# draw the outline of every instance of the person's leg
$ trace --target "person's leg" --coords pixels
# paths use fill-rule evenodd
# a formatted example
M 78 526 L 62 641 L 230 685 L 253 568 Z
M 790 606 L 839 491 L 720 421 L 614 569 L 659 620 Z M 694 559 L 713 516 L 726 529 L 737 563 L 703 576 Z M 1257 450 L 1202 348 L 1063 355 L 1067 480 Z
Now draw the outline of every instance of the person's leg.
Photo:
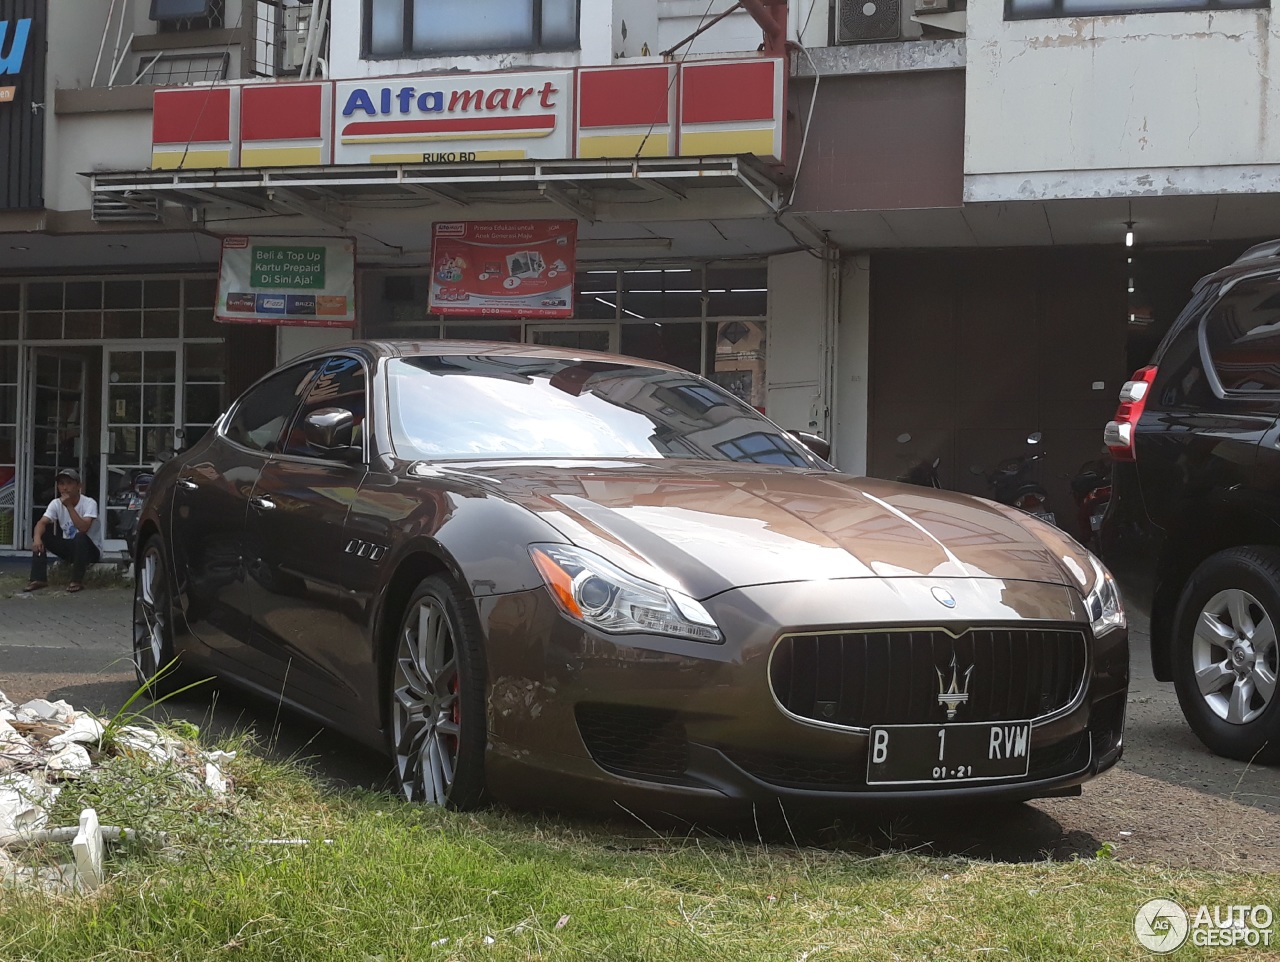
M 51 525 L 46 527 L 42 537 L 42 543 L 45 549 L 43 553 L 37 553 L 33 551 L 30 578 L 27 590 L 45 587 L 47 583 L 48 559 L 51 554 L 64 559 L 69 559 L 70 544 L 55 527 Z
M 90 537 L 84 533 L 78 533 L 70 542 L 71 549 L 70 553 L 73 566 L 72 576 L 69 590 L 77 591 L 81 588 L 88 565 L 97 562 L 100 557 L 100 553 Z

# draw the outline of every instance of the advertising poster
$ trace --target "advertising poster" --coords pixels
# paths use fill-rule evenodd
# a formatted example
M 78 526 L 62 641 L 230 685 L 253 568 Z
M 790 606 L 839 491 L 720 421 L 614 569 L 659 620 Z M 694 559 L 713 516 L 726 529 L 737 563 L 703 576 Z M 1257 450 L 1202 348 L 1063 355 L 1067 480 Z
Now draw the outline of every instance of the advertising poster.
M 514 318 L 572 318 L 577 221 L 532 220 L 504 222 L 443 222 L 434 224 L 430 310 L 433 314 Z
M 348 238 L 269 237 L 226 237 L 223 246 L 215 318 L 218 322 L 321 327 L 352 327 L 355 323 L 355 283 L 354 274 L 355 242 Z

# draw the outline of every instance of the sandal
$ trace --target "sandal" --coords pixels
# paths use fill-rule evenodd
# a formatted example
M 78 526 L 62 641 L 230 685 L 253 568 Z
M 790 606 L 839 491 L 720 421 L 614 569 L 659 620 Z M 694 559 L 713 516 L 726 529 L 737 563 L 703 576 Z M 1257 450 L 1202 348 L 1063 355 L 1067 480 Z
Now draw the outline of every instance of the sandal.
M 83 584 L 78 582 L 71 582 L 68 586 L 66 590 L 67 593 L 75 593 L 83 590 Z
M 23 590 L 25 592 L 30 592 L 45 588 L 49 584 L 45 581 L 29 581 Z

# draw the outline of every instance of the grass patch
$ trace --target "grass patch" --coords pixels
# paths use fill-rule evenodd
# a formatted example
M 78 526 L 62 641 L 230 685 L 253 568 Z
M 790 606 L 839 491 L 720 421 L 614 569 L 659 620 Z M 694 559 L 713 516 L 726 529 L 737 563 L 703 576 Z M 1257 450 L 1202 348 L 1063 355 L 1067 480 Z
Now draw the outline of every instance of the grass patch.
M 1164 895 L 1187 905 L 1280 902 L 1277 877 L 1163 870 L 1105 860 L 1011 864 L 900 853 L 870 854 L 859 844 L 818 847 L 654 832 L 639 824 L 623 826 L 494 811 L 473 815 L 436 811 L 373 792 L 328 790 L 300 764 L 268 762 L 245 737 L 216 747 L 238 751 L 224 766 L 236 789 L 223 800 L 141 767 L 128 756 L 110 759 L 94 777 L 64 788 L 51 824 L 73 824 L 81 807 L 96 806 L 103 822 L 168 835 L 170 851 L 114 850 L 109 885 L 88 898 L 11 890 L 0 893 L 0 960 L 201 960 L 215 958 L 352 962 L 407 960 L 615 959 L 632 960 L 1020 959 L 1081 960 L 1150 958 L 1132 936 L 1134 911 L 1145 899 Z M 1230 958 L 1230 950 L 1186 948 L 1176 958 Z M 307 839 L 309 844 L 259 844 L 278 839 Z

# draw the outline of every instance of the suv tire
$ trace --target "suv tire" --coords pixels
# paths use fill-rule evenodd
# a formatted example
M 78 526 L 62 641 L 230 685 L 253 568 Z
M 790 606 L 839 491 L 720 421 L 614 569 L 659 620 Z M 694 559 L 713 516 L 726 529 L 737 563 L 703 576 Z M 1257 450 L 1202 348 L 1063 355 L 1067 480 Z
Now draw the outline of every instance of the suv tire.
M 1277 660 L 1280 655 L 1280 549 L 1265 547 L 1241 547 L 1220 552 L 1205 560 L 1194 572 L 1183 590 L 1175 615 L 1173 639 L 1174 679 L 1181 708 L 1193 731 L 1212 752 L 1235 759 L 1263 763 L 1280 763 L 1280 692 L 1276 691 Z

